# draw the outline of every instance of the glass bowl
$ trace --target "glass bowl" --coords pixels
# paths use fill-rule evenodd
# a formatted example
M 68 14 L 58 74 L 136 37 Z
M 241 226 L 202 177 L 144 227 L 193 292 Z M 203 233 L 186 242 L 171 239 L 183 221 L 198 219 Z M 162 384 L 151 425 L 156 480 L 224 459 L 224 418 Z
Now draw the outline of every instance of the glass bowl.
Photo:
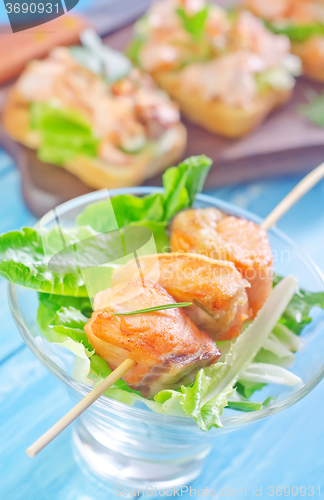
M 141 406 L 131 407 L 102 395 L 75 423 L 73 429 L 73 442 L 80 459 L 97 475 L 111 484 L 127 487 L 142 488 L 149 486 L 162 489 L 188 484 L 199 475 L 214 441 L 221 433 L 228 432 L 281 411 L 295 403 L 315 387 L 323 377 L 324 325 L 324 311 L 314 308 L 312 312 L 313 320 L 302 332 L 304 339 L 304 350 L 296 354 L 296 361 L 291 370 L 304 381 L 295 387 L 269 385 L 254 394 L 254 400 L 264 401 L 270 395 L 274 398 L 270 404 L 259 411 L 243 413 L 225 409 L 222 419 L 223 427 L 203 433 L 192 418 L 159 415 Z M 74 380 L 71 375 L 73 355 L 58 345 L 51 344 L 41 334 L 36 321 L 38 302 L 37 292 L 9 284 L 9 302 L 16 324 L 25 342 L 36 356 L 58 379 L 66 384 L 72 400 L 76 403 L 89 392 L 90 388 Z M 292 274 L 297 278 L 301 287 L 315 292 L 324 290 L 324 279 L 320 271 L 308 256 L 282 232 L 274 228 L 268 232 L 273 252 L 275 271 L 282 276 Z M 57 208 L 57 212 L 63 217 L 67 225 L 72 225 L 76 217 L 86 206 L 107 196 L 103 191 L 97 191 L 70 201 Z M 194 206 L 201 207 L 216 207 L 227 213 L 260 222 L 259 217 L 229 204 L 205 195 L 198 195 Z M 142 195 L 163 191 L 159 188 L 142 187 L 110 191 L 110 195 L 127 194 Z M 43 220 L 49 229 L 54 223 L 54 215 L 50 212 Z

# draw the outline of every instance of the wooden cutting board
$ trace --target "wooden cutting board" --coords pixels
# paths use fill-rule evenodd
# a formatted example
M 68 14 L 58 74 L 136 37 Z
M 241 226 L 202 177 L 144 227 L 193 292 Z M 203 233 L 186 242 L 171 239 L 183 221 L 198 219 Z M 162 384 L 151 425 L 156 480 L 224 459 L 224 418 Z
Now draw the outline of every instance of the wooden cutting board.
M 218 137 L 184 120 L 188 133 L 188 143 L 184 157 L 203 153 L 212 158 L 214 162 L 205 186 L 207 189 L 228 184 L 295 173 L 308 172 L 324 160 L 324 130 L 310 123 L 297 112 L 299 105 L 306 102 L 305 94 L 310 89 L 321 92 L 324 86 L 300 78 L 297 83 L 292 100 L 282 109 L 272 114 L 262 126 L 249 136 L 238 140 L 229 140 Z M 35 153 L 14 143 L 0 132 L 0 143 L 13 157 L 21 172 L 23 197 L 32 213 L 39 217 L 54 207 L 68 200 L 91 191 L 91 189 L 74 176 L 61 168 L 39 162 Z M 130 25 L 115 32 L 104 38 L 105 43 L 119 50 L 124 50 L 131 38 L 132 26 Z M 161 185 L 161 175 L 145 181 L 145 185 Z M 5 97 L 8 86 L 0 89 L 0 110 Z

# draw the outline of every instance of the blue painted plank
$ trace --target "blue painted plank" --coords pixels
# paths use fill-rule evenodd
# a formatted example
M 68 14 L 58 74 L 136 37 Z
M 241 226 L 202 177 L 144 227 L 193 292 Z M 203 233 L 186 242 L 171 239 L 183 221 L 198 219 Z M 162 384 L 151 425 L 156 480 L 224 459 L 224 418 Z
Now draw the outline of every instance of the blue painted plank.
M 196 481 L 197 487 L 205 482 L 211 487 L 228 489 L 247 488 L 247 498 L 252 498 L 252 488 L 261 486 L 267 491 L 268 486 L 306 486 L 323 487 L 324 458 L 320 450 L 323 445 L 323 425 L 319 410 L 319 406 L 324 394 L 324 384 L 323 382 L 301 401 L 290 408 L 257 424 L 253 424 L 249 427 L 224 436 L 215 442 L 215 448 L 213 465 L 208 467 L 201 478 Z
M 7 296 L 7 282 L 1 279 L 0 282 L 0 344 L 1 347 L 0 352 L 0 363 L 9 356 L 10 356 L 20 348 L 24 343 L 16 327 L 12 316 L 9 308 Z
M 0 234 L 15 229 L 19 229 L 23 226 L 31 226 L 35 224 L 36 220 L 34 216 L 27 209 L 22 198 L 20 187 L 20 175 L 18 171 L 14 169 L 9 171 L 7 174 L 0 179 Z
M 25 347 L 21 352 L 0 366 L 0 378 L 2 382 L 0 392 L 1 411 L 0 434 L 6 437 L 0 441 L 0 488 L 1 498 L 37 500 L 50 499 L 100 500 L 113 498 L 112 490 L 79 467 L 73 455 L 70 445 L 71 431 L 67 429 L 34 459 L 29 459 L 24 452 L 25 448 L 67 411 L 71 406 L 64 388 L 33 356 Z M 270 486 L 323 486 L 324 457 L 322 451 L 323 441 L 318 433 L 322 428 L 322 416 L 318 409 L 324 395 L 324 383 L 321 383 L 312 393 L 291 408 L 277 415 L 229 434 L 221 435 L 216 441 L 203 473 L 191 486 L 197 489 L 213 488 L 218 491 L 241 488 L 247 489 L 247 499 L 252 497 L 252 488 L 262 486 L 264 491 Z M 186 499 L 192 498 L 189 491 L 182 496 Z
M 0 171 L 0 234 L 10 230 L 19 229 L 20 227 L 34 224 L 36 220 L 30 213 L 26 207 L 21 197 L 19 172 L 15 169 L 10 168 L 8 171 L 2 170 L 2 177 Z M 1 322 L 0 335 L 0 343 L 1 347 L 0 354 L 0 361 L 9 356 L 18 349 L 23 343 L 18 331 L 15 326 L 14 322 L 9 309 L 7 297 L 7 282 L 0 278 L 0 318 Z M 0 153 L 0 163 L 5 164 L 2 160 L 6 155 Z
M 7 173 L 15 168 L 15 165 L 11 157 L 0 148 L 0 182 L 1 184 L 1 180 Z

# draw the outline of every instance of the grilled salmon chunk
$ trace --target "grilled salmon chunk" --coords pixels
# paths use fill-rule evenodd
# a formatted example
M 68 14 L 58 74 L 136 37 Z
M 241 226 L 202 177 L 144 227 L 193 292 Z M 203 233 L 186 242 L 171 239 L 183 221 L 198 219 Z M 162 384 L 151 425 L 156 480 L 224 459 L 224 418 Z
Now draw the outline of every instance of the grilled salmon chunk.
M 178 302 L 194 302 L 192 306 L 186 308 L 185 311 L 197 326 L 205 331 L 215 340 L 227 340 L 239 335 L 244 321 L 248 318 L 249 307 L 245 288 L 248 284 L 237 270 L 232 262 L 218 261 L 201 255 L 181 252 L 138 257 L 137 263 L 134 258 L 125 265 L 115 269 L 112 275 L 112 284 L 145 277 L 157 282 Z
M 131 388 L 140 392 L 144 397 L 153 398 L 155 394 L 164 389 L 175 389 L 193 382 L 199 369 L 211 365 L 219 358 L 220 354 L 214 341 L 205 332 L 198 329 L 182 309 L 170 309 L 127 316 L 120 315 L 120 313 L 134 311 L 155 306 L 174 303 L 174 299 L 158 284 L 151 281 L 139 279 L 119 284 L 96 295 L 94 303 L 94 312 L 90 320 L 85 326 L 85 331 L 91 344 L 99 356 L 106 360 L 110 368 L 114 369 L 118 366 L 127 358 L 133 359 L 137 364 L 127 372 L 123 378 Z
M 184 251 L 189 252 L 195 252 L 216 259 L 220 259 L 233 262 L 242 275 L 251 285 L 247 292 L 252 315 L 254 317 L 267 298 L 272 288 L 273 274 L 273 263 L 271 249 L 266 232 L 257 224 L 251 221 L 227 215 L 214 208 L 205 209 L 190 209 L 177 214 L 171 224 L 171 246 L 172 252 Z

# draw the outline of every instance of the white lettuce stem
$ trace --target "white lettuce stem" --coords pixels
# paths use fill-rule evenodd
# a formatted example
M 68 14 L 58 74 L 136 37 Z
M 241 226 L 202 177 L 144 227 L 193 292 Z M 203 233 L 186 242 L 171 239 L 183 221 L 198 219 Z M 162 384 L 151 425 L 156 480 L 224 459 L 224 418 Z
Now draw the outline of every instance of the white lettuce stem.
M 275 327 L 273 330 L 273 334 L 280 340 L 280 342 L 284 344 L 290 351 L 295 352 L 302 350 L 304 346 L 303 343 L 303 339 L 301 338 L 284 325 L 279 323 Z
M 251 363 L 247 369 L 243 372 L 241 372 L 240 377 L 242 380 L 249 381 L 257 383 L 272 383 L 281 385 L 294 386 L 301 382 L 301 378 L 287 370 L 277 365 L 273 365 L 266 363 Z
M 280 358 L 289 357 L 293 359 L 294 359 L 294 355 L 291 351 L 291 350 L 287 348 L 287 346 L 282 343 L 273 333 L 270 333 L 268 337 L 265 341 L 263 345 L 263 348 L 271 352 Z
M 249 366 L 280 318 L 287 307 L 298 287 L 298 282 L 293 276 L 288 276 L 274 287 L 268 298 L 255 319 L 247 329 L 238 337 L 226 359 L 222 369 L 224 372 L 222 379 L 210 393 L 206 394 L 202 401 L 202 406 L 226 388 L 233 385 L 239 377 L 241 372 L 246 371 Z

